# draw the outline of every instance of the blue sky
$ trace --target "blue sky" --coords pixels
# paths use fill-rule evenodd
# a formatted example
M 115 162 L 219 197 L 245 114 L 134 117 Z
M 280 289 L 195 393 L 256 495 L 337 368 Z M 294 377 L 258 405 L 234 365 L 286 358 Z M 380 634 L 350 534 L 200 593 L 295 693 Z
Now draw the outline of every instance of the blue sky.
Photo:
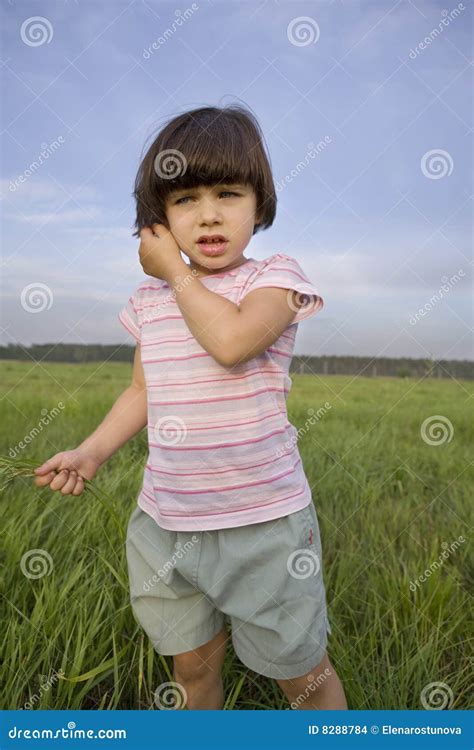
M 1 343 L 133 343 L 116 316 L 143 276 L 131 227 L 134 221 L 133 182 L 144 149 L 168 117 L 198 106 L 246 103 L 257 115 L 267 142 L 278 191 L 278 215 L 271 229 L 254 236 L 244 255 L 260 259 L 280 251 L 296 257 L 325 300 L 324 310 L 299 326 L 295 353 L 472 359 L 472 292 L 470 269 L 472 238 L 472 4 L 433 0 L 298 2 L 200 0 L 196 3 L 142 2 L 9 2 L 4 0 L 2 15 L 2 157 L 3 306 Z

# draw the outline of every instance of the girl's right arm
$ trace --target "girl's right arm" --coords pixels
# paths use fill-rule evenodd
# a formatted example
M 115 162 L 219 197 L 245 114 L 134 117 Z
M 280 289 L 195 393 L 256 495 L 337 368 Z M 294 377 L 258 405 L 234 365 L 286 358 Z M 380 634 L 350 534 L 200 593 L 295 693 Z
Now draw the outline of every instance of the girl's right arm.
M 84 479 L 92 479 L 100 467 L 126 442 L 147 425 L 147 400 L 146 385 L 141 361 L 140 346 L 138 342 L 135 352 L 132 381 L 131 385 L 122 393 L 97 429 L 74 450 L 57 453 L 35 470 L 35 484 L 41 488 L 49 483 L 51 490 L 60 490 L 62 494 L 80 495 L 84 488 Z

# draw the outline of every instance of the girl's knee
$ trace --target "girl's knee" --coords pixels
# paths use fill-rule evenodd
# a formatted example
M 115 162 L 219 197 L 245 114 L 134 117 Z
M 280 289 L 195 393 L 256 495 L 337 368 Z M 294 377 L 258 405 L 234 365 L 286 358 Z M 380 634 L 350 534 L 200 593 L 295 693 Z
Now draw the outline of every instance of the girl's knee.
M 218 681 L 221 679 L 221 671 L 225 656 L 228 638 L 226 630 L 222 629 L 213 639 L 194 650 L 173 656 L 173 663 L 175 675 L 183 681 L 193 681 L 206 679 Z
M 221 678 L 220 670 L 217 670 L 215 666 L 205 661 L 195 655 L 191 655 L 192 651 L 185 654 L 177 655 L 173 658 L 174 672 L 175 680 L 179 683 L 185 683 L 201 681 L 219 681 Z

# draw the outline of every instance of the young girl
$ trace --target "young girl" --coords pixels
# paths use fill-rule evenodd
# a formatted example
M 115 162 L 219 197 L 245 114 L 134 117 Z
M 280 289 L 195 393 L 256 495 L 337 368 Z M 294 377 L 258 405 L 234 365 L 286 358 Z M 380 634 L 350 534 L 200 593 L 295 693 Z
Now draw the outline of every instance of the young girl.
M 147 151 L 138 171 L 134 192 L 137 203 L 136 236 L 140 236 L 139 258 L 146 276 L 119 313 L 119 320 L 137 341 L 132 381 L 95 432 L 75 450 L 57 454 L 37 469 L 36 484 L 77 496 L 112 453 L 147 425 L 149 453 L 138 501 L 129 521 L 126 544 L 132 610 L 159 654 L 173 655 L 175 689 L 189 709 L 222 709 L 224 699 L 221 676 L 230 622 L 233 647 L 242 664 L 276 681 L 294 709 L 347 709 L 342 685 L 326 654 L 328 624 L 318 521 L 296 442 L 297 431 L 287 418 L 286 401 L 291 385 L 289 370 L 298 323 L 319 311 L 324 302 L 295 259 L 281 252 L 261 261 L 243 255 L 254 233 L 272 225 L 276 211 L 276 193 L 260 127 L 251 113 L 239 106 L 224 108 L 206 107 L 187 112 L 169 121 Z

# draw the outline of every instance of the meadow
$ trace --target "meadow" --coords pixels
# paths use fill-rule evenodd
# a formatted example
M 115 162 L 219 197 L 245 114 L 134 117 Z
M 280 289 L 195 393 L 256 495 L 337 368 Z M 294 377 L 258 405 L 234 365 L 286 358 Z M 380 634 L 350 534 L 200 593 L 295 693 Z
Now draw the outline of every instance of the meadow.
M 469 676 L 473 660 L 467 616 L 472 590 L 468 549 L 472 506 L 472 381 L 295 375 L 288 403 L 289 418 L 299 431 L 299 447 L 319 518 L 323 550 L 323 564 L 331 626 L 328 653 L 343 683 L 350 709 L 469 708 Z M 116 515 L 85 493 L 75 498 L 35 487 L 33 479 L 19 477 L 0 494 L 2 535 L 1 659 L 1 709 L 155 709 L 154 690 L 172 678 L 172 657 L 158 655 L 134 619 L 129 603 L 124 539 L 128 520 L 137 500 L 147 449 L 145 430 L 121 448 L 97 474 L 94 481 L 111 497 Z M 63 364 L 1 361 L 1 454 L 37 460 L 38 465 L 58 451 L 71 449 L 92 432 L 130 380 L 132 365 L 119 363 Z M 288 703 L 275 682 L 246 668 L 235 656 L 230 639 L 223 674 L 227 710 L 289 708 Z M 47 573 L 36 578 L 24 575 L 22 561 L 29 550 L 45 550 L 51 563 Z M 61 404 L 58 414 L 44 427 L 35 431 L 42 417 Z

